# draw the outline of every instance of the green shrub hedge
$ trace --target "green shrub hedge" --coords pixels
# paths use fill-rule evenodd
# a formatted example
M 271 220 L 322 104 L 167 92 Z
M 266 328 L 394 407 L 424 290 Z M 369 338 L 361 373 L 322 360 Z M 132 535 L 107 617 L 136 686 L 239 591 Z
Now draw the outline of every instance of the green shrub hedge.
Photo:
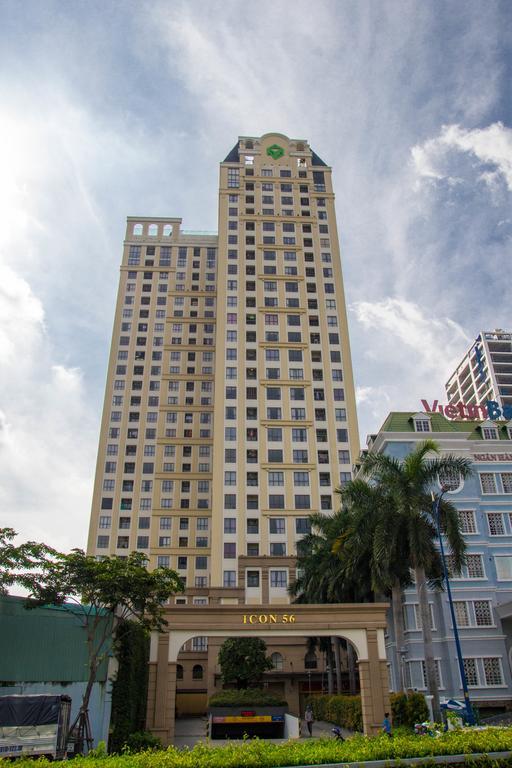
M 307 700 L 312 704 L 315 719 L 334 723 L 349 730 L 356 731 L 363 731 L 361 700 L 360 696 L 328 695 L 313 696 Z M 415 723 L 423 722 L 430 717 L 424 694 L 416 693 L 397 693 L 391 695 L 391 702 L 392 722 L 394 727 L 405 726 L 412 728 Z
M 237 706 L 287 706 L 287 701 L 263 689 L 251 688 L 240 690 L 229 689 L 218 692 L 209 698 L 208 706 L 239 707 Z
M 309 697 L 307 703 L 311 703 L 315 719 L 331 722 L 349 730 L 356 731 L 363 731 L 361 700 L 360 696 L 328 695 Z
M 492 728 L 484 730 L 453 731 L 436 738 L 411 734 L 395 736 L 391 739 L 384 735 L 371 738 L 358 735 L 344 742 L 340 742 L 330 739 L 306 739 L 296 742 L 274 743 L 263 740 L 253 740 L 242 743 L 234 742 L 220 748 L 198 743 L 192 750 L 180 750 L 173 747 L 160 751 L 149 751 L 118 756 L 78 758 L 73 759 L 73 768 L 276 768 L 284 766 L 320 765 L 326 763 L 339 763 L 400 759 L 411 757 L 424 757 L 426 766 L 433 765 L 429 758 L 438 755 L 467 755 L 465 765 L 472 768 L 512 768 L 512 760 L 471 759 L 471 753 L 480 753 L 510 751 L 512 744 L 512 728 Z M 44 758 L 35 762 L 27 758 L 16 761 L 17 768 L 52 768 L 52 763 Z M 13 764 L 0 760 L 0 764 L 8 768 Z

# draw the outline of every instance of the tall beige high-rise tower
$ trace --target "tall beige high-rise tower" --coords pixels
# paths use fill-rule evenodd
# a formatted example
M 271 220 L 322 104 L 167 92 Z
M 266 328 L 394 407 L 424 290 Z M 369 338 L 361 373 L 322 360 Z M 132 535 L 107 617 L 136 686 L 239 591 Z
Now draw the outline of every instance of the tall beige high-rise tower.
M 331 171 L 304 140 L 291 140 L 278 133 L 240 139 L 220 166 L 218 235 L 182 231 L 180 218 L 128 218 L 100 439 L 88 549 L 91 554 L 123 554 L 136 549 L 146 553 L 152 566 L 168 566 L 177 570 L 186 582 L 186 593 L 178 601 L 262 604 L 288 602 L 287 587 L 295 575 L 296 542 L 308 529 L 308 514 L 322 511 L 329 515 L 337 504 L 335 489 L 351 478 L 351 465 L 359 450 L 354 389 Z M 207 642 L 194 643 L 189 654 L 206 653 Z

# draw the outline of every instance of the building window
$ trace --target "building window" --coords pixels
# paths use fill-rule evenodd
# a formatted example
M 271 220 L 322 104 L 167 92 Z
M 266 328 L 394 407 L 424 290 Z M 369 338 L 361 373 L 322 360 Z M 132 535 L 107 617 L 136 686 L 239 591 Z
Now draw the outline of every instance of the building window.
M 467 659 L 463 659 L 464 671 L 468 686 L 478 686 L 479 681 L 478 680 L 477 668 L 476 659 L 472 658 Z
M 512 494 L 512 473 L 507 472 L 500 475 L 503 487 L 503 492 L 507 494 Z
M 490 536 L 501 536 L 505 535 L 504 519 L 502 513 L 496 512 L 487 513 L 487 519 L 489 531 Z
M 309 486 L 309 472 L 294 472 L 293 475 L 294 481 L 294 485 L 299 486 Z
M 227 559 L 235 559 L 236 557 L 236 543 L 232 542 L 224 542 L 224 558 Z
M 248 517 L 246 527 L 247 525 L 247 534 L 258 534 L 259 532 L 259 520 L 256 518 L 249 518 Z
M 236 587 L 236 572 L 232 570 L 225 570 L 223 573 L 223 587 Z
M 426 418 L 416 417 L 414 420 L 414 427 L 416 432 L 431 432 L 431 424 L 430 419 Z
M 459 524 L 461 532 L 465 534 L 469 534 L 476 533 L 475 513 L 471 510 L 457 510 L 459 520 Z
M 463 486 L 463 480 L 459 472 L 451 469 L 443 472 L 439 474 L 438 478 L 439 484 L 441 488 L 453 493 L 460 490 Z
M 453 605 L 455 613 L 457 624 L 460 627 L 466 627 L 470 626 L 469 619 L 468 606 L 465 601 L 454 601 Z
M 196 637 L 192 639 L 192 651 L 201 652 L 206 652 L 208 649 L 208 637 Z M 194 604 L 198 604 L 195 602 L 194 600 Z
M 228 188 L 234 188 L 239 187 L 239 168 L 228 168 Z
M 490 601 L 486 600 L 479 600 L 474 602 L 475 622 L 477 626 L 493 626 L 493 619 L 491 605 Z
M 281 671 L 283 668 L 283 659 L 282 655 L 278 652 L 274 652 L 275 653 L 272 653 L 270 659 L 271 657 L 272 666 L 274 670 Z
M 247 588 L 259 588 L 260 582 L 260 575 L 259 571 L 247 571 Z
M 270 570 L 270 586 L 273 588 L 287 588 L 287 570 Z
M 497 686 L 503 684 L 503 679 L 501 667 L 501 660 L 497 657 L 483 657 L 483 665 L 485 681 L 485 686 Z
M 438 689 L 443 687 L 440 670 L 440 663 L 438 659 L 434 659 L 435 669 L 435 673 Z M 423 688 L 427 689 L 427 683 L 426 668 L 425 661 L 422 660 L 421 663 L 422 672 Z
M 485 578 L 485 574 L 484 569 L 482 555 L 478 554 L 468 554 L 467 557 L 467 564 L 468 578 Z
M 284 495 L 280 494 L 269 494 L 269 509 L 285 509 L 284 502 Z
M 230 518 L 224 518 L 224 533 L 231 534 L 236 534 L 236 518 L 232 517 L 228 517 Z
M 285 518 L 269 518 L 269 534 L 286 534 Z
M 203 678 L 203 667 L 200 665 L 194 665 L 192 671 L 192 679 L 197 680 L 202 680 Z
M 483 494 L 496 494 L 497 490 L 495 474 L 493 473 L 481 473 L 479 474 L 482 491 Z
M 483 440 L 498 440 L 498 433 L 496 427 L 492 426 L 483 426 L 482 428 Z

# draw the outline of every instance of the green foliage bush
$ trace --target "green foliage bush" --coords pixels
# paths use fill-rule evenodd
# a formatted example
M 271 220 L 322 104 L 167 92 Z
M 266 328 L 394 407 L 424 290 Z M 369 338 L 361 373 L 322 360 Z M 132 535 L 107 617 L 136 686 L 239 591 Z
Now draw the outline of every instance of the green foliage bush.
M 150 750 L 162 749 L 162 745 L 160 739 L 149 732 L 145 731 L 139 731 L 129 735 L 124 745 L 125 749 L 132 753 Z
M 399 727 L 405 724 L 407 720 L 407 697 L 404 692 L 390 693 L 390 698 L 392 718 L 393 727 Z
M 391 694 L 391 703 L 392 721 L 394 727 L 405 726 L 412 728 L 415 723 L 421 723 L 429 718 L 429 712 L 424 695 L 417 692 L 412 692 L 408 694 L 402 692 Z
M 363 731 L 361 700 L 360 696 L 328 695 L 310 697 L 307 701 L 312 704 L 314 716 L 316 720 L 322 720 L 333 723 L 353 731 Z
M 115 654 L 119 665 L 117 675 L 112 687 L 112 709 L 109 742 L 109 752 L 119 752 L 126 743 L 131 734 L 142 732 L 145 724 L 148 677 L 149 669 L 149 635 L 141 625 L 130 621 L 122 621 L 117 628 L 115 636 Z
M 219 748 L 200 743 L 190 750 L 171 747 L 157 752 L 147 751 L 134 754 L 117 755 L 99 759 L 94 757 L 78 757 L 73 760 L 73 768 L 276 768 L 284 766 L 320 765 L 327 763 L 339 763 L 402 759 L 415 756 L 425 758 L 424 766 L 434 766 L 430 758 L 437 755 L 467 755 L 464 764 L 467 768 L 512 768 L 511 758 L 496 760 L 485 758 L 471 759 L 471 753 L 501 752 L 510 750 L 512 742 L 512 727 L 481 730 L 452 731 L 436 738 L 411 734 L 395 736 L 391 739 L 384 735 L 370 738 L 358 735 L 342 743 L 331 739 L 305 739 L 297 742 L 273 743 L 263 740 L 251 740 L 244 743 L 231 743 Z M 28 757 L 17 760 L 17 768 L 34 768 L 35 762 Z M 37 760 L 37 768 L 52 768 L 52 763 L 45 759 Z M 9 768 L 12 764 L 5 761 L 5 768 Z M 437 768 L 446 764 L 440 763 Z
M 287 706 L 287 701 L 263 689 L 255 688 L 247 688 L 249 689 L 235 690 L 230 689 L 221 691 L 213 695 L 209 700 L 209 706 L 237 707 L 240 706 Z

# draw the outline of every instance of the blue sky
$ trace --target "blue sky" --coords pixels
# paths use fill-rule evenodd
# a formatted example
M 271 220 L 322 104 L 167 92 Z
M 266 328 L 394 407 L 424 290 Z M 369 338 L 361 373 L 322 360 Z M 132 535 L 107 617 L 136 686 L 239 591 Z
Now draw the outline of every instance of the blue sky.
M 362 443 L 367 433 L 378 429 L 389 409 L 418 409 L 420 397 L 444 399 L 444 381 L 479 329 L 511 328 L 512 140 L 512 5 L 508 2 L 413 0 L 320 0 L 310 1 L 262 0 L 252 5 L 235 0 L 95 1 L 0 0 L 0 525 L 12 525 L 25 537 L 44 539 L 61 548 L 85 545 L 99 424 L 126 215 L 182 216 L 186 229 L 216 229 L 218 165 L 240 135 L 259 135 L 272 130 L 309 140 L 320 156 L 333 167 Z

